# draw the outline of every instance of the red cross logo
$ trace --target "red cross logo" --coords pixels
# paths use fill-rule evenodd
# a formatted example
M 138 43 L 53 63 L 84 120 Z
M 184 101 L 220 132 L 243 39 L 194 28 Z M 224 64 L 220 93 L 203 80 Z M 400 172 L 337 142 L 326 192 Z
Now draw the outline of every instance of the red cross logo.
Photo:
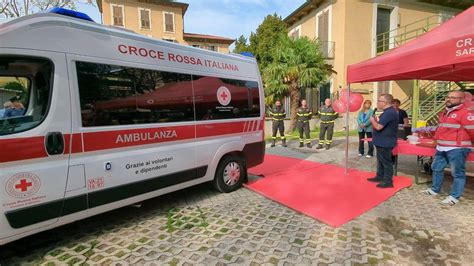
M 221 95 L 220 95 L 223 100 L 226 101 L 228 96 L 225 92 L 226 91 L 222 91 Z
M 27 182 L 26 179 L 21 179 L 19 184 L 16 184 L 15 187 L 17 189 L 21 189 L 22 192 L 24 192 L 28 190 L 29 189 L 27 188 L 32 186 L 32 182 Z
M 41 187 L 41 181 L 39 177 L 35 174 L 26 172 L 22 172 L 10 177 L 5 185 L 5 189 L 8 195 L 15 198 L 22 199 L 30 197 L 37 193 Z
M 220 87 L 219 87 L 216 94 L 217 98 L 218 101 L 221 105 L 226 106 L 230 103 L 232 97 L 231 93 L 227 87 L 222 86 Z

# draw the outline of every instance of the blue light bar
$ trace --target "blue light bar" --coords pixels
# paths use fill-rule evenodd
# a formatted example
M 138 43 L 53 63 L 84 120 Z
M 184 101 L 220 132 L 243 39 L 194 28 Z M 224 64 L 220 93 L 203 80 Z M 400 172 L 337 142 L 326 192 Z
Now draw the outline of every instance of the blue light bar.
M 250 57 L 254 57 L 253 53 L 249 52 L 240 52 L 240 54 L 246 56 Z
M 48 10 L 48 13 L 54 13 L 71 17 L 88 21 L 95 22 L 92 18 L 90 18 L 87 14 L 59 7 L 55 7 Z

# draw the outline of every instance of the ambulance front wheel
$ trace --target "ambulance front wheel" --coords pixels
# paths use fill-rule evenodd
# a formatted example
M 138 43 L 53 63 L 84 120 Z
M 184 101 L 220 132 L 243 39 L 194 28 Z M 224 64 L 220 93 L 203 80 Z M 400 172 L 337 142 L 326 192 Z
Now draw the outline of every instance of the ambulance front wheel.
M 217 168 L 215 177 L 213 182 L 214 186 L 218 191 L 226 193 L 234 191 L 241 187 L 247 173 L 243 159 L 240 157 L 235 155 L 231 155 L 223 158 L 220 162 Z

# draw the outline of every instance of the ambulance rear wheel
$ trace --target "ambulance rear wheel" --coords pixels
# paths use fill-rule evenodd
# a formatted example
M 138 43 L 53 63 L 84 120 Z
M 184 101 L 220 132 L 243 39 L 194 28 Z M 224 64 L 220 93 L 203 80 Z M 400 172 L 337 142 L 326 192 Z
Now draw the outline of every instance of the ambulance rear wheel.
M 214 186 L 218 191 L 226 193 L 234 191 L 241 187 L 247 173 L 245 167 L 244 162 L 242 158 L 238 156 L 232 155 L 223 158 L 220 162 L 217 168 L 215 177 L 213 182 Z

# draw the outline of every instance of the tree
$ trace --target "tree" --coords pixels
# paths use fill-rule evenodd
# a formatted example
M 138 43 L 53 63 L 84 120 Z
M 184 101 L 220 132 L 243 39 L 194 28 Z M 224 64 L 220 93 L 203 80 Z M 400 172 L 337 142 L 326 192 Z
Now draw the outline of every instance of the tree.
M 233 51 L 234 53 L 249 52 L 249 47 L 247 44 L 247 37 L 246 39 L 244 35 L 242 35 L 236 40 L 235 45 L 235 47 Z
M 263 78 L 266 85 L 266 95 L 270 95 L 275 97 L 290 96 L 291 121 L 289 129 L 290 132 L 294 130 L 296 125 L 297 111 L 300 99 L 300 87 L 316 87 L 325 83 L 328 77 L 328 71 L 321 53 L 317 42 L 306 37 L 296 39 L 292 39 L 285 35 L 279 38 L 275 47 L 272 51 L 271 63 L 263 70 Z
M 75 10 L 76 8 L 76 4 L 79 3 L 79 0 L 0 0 L 0 16 L 3 16 L 7 18 L 14 18 L 23 16 L 43 11 L 55 7 L 63 7 Z M 92 0 L 85 0 L 83 1 L 92 4 Z
M 264 19 L 262 23 L 257 28 L 255 33 L 252 32 L 249 38 L 250 43 L 249 46 L 250 51 L 254 54 L 258 62 L 261 72 L 272 60 L 272 51 L 277 41 L 282 35 L 287 36 L 287 27 L 285 23 L 279 15 L 274 14 L 272 15 L 267 15 Z
M 24 93 L 26 90 L 24 86 L 18 82 L 8 82 L 8 83 L 4 85 L 4 89 L 12 91 L 15 91 L 19 93 Z

